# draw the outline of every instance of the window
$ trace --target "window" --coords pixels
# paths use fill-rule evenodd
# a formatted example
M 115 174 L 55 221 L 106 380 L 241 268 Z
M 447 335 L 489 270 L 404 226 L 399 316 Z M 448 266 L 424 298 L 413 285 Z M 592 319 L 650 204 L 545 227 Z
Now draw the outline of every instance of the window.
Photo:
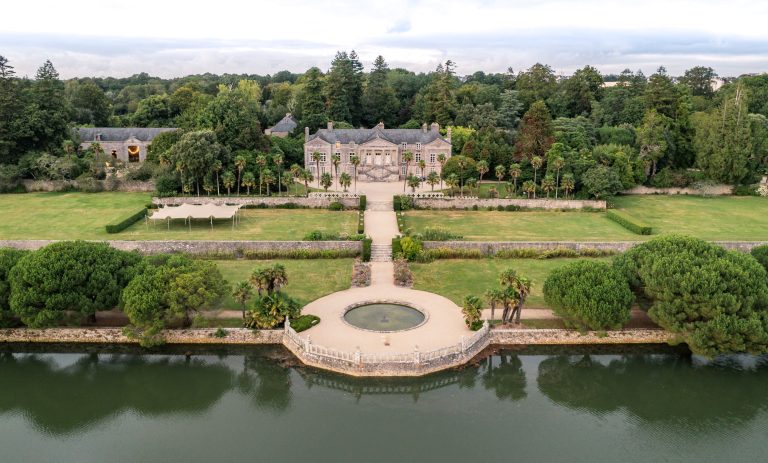
M 140 161 L 140 149 L 139 147 L 134 145 L 130 145 L 127 149 L 128 153 L 128 161 L 131 163 L 135 163 Z
M 117 152 L 116 150 L 112 150 L 111 152 L 111 156 L 116 159 L 117 159 Z
M 335 155 L 340 161 L 342 160 L 342 156 L 340 152 L 336 152 Z
M 436 162 L 436 154 L 434 153 L 430 153 L 429 158 L 429 162 L 433 164 Z
M 327 162 L 327 158 L 326 153 L 321 153 L 320 160 L 321 163 L 325 163 Z
M 421 150 L 421 143 L 416 143 L 416 150 Z
M 417 151 L 414 156 L 414 160 L 417 164 L 421 159 L 421 153 L 418 151 Z
M 436 171 L 435 167 L 430 167 L 430 173 L 435 173 Z
M 403 142 L 404 143 L 401 143 L 402 150 L 405 151 L 407 148 L 407 143 Z
M 407 165 L 403 164 L 401 167 L 401 175 L 405 176 L 406 174 L 407 169 Z
M 352 158 L 356 156 L 354 152 L 350 152 L 348 156 L 348 161 L 352 159 Z

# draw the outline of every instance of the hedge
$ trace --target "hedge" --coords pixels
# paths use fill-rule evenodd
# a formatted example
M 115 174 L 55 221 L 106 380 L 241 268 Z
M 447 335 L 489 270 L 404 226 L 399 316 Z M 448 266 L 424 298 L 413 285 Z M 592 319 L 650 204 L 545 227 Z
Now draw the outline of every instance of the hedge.
M 641 235 L 650 235 L 652 232 L 652 227 L 643 223 L 623 212 L 614 210 L 609 210 L 607 213 L 607 217 L 631 232 Z
M 364 212 L 367 206 L 367 199 L 366 195 L 360 195 L 359 200 L 359 210 Z
M 361 209 L 359 212 L 359 216 L 358 220 L 357 231 L 358 234 L 364 234 L 365 230 L 365 225 L 364 210 Z
M 392 238 L 392 257 L 395 258 L 399 255 L 402 254 L 402 248 L 400 242 L 400 237 L 394 237 L 396 238 Z
M 109 224 L 105 226 L 107 233 L 112 234 L 119 233 L 129 227 L 143 218 L 147 215 L 147 208 L 143 206 L 143 208 L 130 216 L 115 224 Z
M 372 239 L 370 238 L 366 238 L 362 240 L 363 249 L 362 252 L 362 260 L 365 262 L 369 262 L 371 259 L 371 255 Z

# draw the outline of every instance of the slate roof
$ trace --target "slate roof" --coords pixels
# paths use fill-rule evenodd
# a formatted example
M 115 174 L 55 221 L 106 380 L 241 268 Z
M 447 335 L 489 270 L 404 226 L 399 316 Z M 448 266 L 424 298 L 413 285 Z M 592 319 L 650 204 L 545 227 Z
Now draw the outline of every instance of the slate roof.
M 294 131 L 298 125 L 298 122 L 292 115 L 288 114 L 286 116 L 269 129 L 273 132 L 281 132 L 289 133 Z
M 308 142 L 318 138 L 332 144 L 338 141 L 343 144 L 347 144 L 353 142 L 356 144 L 363 144 L 378 137 L 398 145 L 402 143 L 414 144 L 419 143 L 426 144 L 439 139 L 448 142 L 445 138 L 441 136 L 438 129 L 430 129 L 425 132 L 421 129 L 384 129 L 376 127 L 371 129 L 320 129 L 308 138 Z
M 94 128 L 76 128 L 81 142 L 92 142 L 97 141 L 97 135 L 100 135 L 100 141 L 105 142 L 122 142 L 132 138 L 135 138 L 141 141 L 149 142 L 161 133 L 165 132 L 179 130 L 176 128 L 123 128 L 98 127 Z

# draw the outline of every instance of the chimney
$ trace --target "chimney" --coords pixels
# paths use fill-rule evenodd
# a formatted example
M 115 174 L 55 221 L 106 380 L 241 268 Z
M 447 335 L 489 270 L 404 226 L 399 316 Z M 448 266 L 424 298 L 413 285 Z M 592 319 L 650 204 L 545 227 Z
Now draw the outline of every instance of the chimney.
M 451 143 L 452 131 L 452 126 L 448 126 L 447 129 L 447 137 L 446 137 L 448 142 Z
M 380 122 L 376 125 L 376 128 L 382 130 L 385 128 L 383 121 L 382 121 Z
M 305 127 L 304 133 L 305 135 L 305 144 L 308 140 L 310 131 L 309 132 L 309 127 Z
M 333 121 L 328 121 L 327 126 L 327 130 L 332 131 L 333 129 Z
M 423 123 L 422 128 L 422 132 L 426 133 L 427 131 L 427 124 L 425 123 Z
M 433 122 L 430 127 L 430 129 L 434 131 L 438 131 L 439 132 L 440 125 L 438 123 L 434 122 Z

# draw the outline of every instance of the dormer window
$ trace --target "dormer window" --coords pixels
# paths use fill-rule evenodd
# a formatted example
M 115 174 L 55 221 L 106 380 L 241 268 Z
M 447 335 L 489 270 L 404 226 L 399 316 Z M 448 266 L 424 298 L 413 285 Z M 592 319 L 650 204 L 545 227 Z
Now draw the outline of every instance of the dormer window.
M 416 150 L 421 150 L 421 143 L 416 143 Z
M 401 147 L 404 152 L 407 148 L 407 143 L 403 142 L 402 144 L 401 142 Z
M 340 149 L 341 145 L 340 141 L 336 141 L 335 144 L 336 149 Z

